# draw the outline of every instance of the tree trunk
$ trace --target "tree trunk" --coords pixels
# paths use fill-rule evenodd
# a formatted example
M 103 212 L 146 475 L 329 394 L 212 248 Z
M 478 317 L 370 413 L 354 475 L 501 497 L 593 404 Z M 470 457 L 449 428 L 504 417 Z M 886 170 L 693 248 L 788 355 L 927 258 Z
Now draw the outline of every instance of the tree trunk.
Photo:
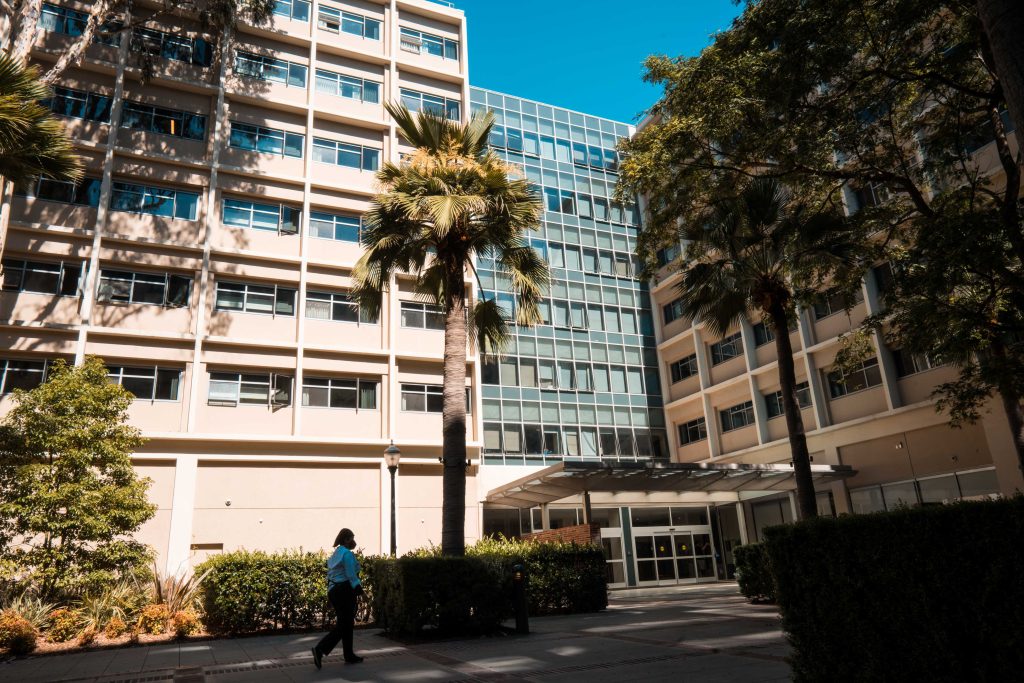
M 801 412 L 797 395 L 794 358 L 790 337 L 788 315 L 781 302 L 775 301 L 768 311 L 771 315 L 777 353 L 782 397 L 782 405 L 786 422 L 797 490 L 798 510 L 801 519 L 809 519 L 817 516 L 817 505 L 810 465 L 810 459 Z
M 17 17 L 13 25 L 13 43 L 10 50 L 11 56 L 18 60 L 23 64 L 27 64 L 30 51 L 38 33 L 38 24 L 41 12 L 42 0 L 19 0 L 17 12 Z
M 1024 130 L 1024 37 L 1024 4 L 1019 0 L 977 0 L 977 6 L 983 29 L 988 39 L 997 76 L 1002 87 L 1010 115 L 1020 136 Z
M 465 499 L 466 477 L 466 364 L 467 324 L 465 302 L 464 269 L 460 265 L 449 269 L 445 305 L 446 315 L 444 353 L 443 396 L 443 466 L 442 553 L 447 556 L 463 556 L 465 551 Z
M 1018 465 L 1024 475 L 1024 407 L 1022 407 L 1022 397 L 1012 382 L 1000 382 L 997 387 L 1009 424 L 1018 460 Z M 992 343 L 992 353 L 1002 366 L 1007 363 L 1007 351 L 1003 342 L 997 339 Z

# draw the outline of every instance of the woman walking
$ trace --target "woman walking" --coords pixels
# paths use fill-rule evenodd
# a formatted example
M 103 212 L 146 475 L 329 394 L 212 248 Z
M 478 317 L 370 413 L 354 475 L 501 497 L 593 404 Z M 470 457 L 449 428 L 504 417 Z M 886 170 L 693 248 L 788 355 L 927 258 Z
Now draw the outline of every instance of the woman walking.
M 359 564 L 352 550 L 356 547 L 354 534 L 349 528 L 342 528 L 334 542 L 335 550 L 328 560 L 328 598 L 337 615 L 337 624 L 312 650 L 315 667 L 320 670 L 322 663 L 322 658 L 330 653 L 340 640 L 342 642 L 345 661 L 349 663 L 360 663 L 364 659 L 356 655 L 353 649 L 353 631 L 357 596 L 361 596 L 364 592 L 359 579 Z

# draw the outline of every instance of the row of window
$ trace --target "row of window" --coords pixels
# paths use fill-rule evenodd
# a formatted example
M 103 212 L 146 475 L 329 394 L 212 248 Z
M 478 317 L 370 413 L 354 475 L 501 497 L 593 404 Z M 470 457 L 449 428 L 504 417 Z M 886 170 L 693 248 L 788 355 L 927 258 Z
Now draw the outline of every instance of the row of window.
M 603 197 L 587 195 L 583 193 L 544 187 L 545 209 L 550 212 L 571 215 L 577 215 L 583 218 L 605 222 L 637 224 L 636 208 L 632 205 L 624 207 Z
M 484 452 L 536 455 L 562 455 L 572 457 L 660 458 L 667 454 L 662 433 L 639 429 L 602 427 L 596 428 L 531 424 L 490 423 L 484 422 Z
M 412 52 L 418 54 L 426 54 L 457 61 L 459 57 L 459 41 L 444 37 L 427 33 L 421 31 L 402 27 L 400 31 L 400 48 L 404 51 Z
M 628 254 L 571 245 L 563 245 L 551 242 L 546 249 L 549 263 L 553 267 L 581 271 L 586 273 L 608 275 L 619 277 L 633 277 L 636 271 L 633 260 Z
M 457 99 L 428 94 L 403 88 L 400 91 L 401 102 L 410 112 L 418 112 L 422 111 L 457 121 L 461 119 L 461 104 Z
M 324 5 L 318 5 L 318 28 L 337 34 L 344 33 L 371 40 L 379 40 L 382 22 L 365 16 Z
M 349 76 L 317 68 L 316 75 L 316 86 L 317 92 L 359 101 L 376 104 L 380 102 L 380 95 L 381 83 L 367 79 Z
M 535 133 L 495 124 L 488 139 L 489 144 L 494 147 L 503 148 L 513 152 L 520 152 L 524 155 L 587 167 L 615 172 L 618 168 L 618 158 L 615 150 Z
M 645 371 L 644 367 L 615 365 L 565 360 L 555 360 L 524 358 L 507 357 L 500 359 L 485 358 L 482 368 L 482 383 L 484 384 L 568 391 L 614 393 L 644 394 L 646 373 L 647 394 L 658 394 L 658 383 L 656 374 L 652 369 Z
M 830 291 L 823 293 L 820 298 L 813 303 L 813 309 L 816 321 L 847 309 L 863 300 L 863 293 L 858 289 L 853 294 L 852 299 L 840 292 Z M 663 321 L 665 325 L 684 317 L 683 303 L 680 297 L 662 306 Z M 753 325 L 755 345 L 760 346 L 773 341 L 775 337 L 773 331 L 763 320 Z M 795 329 L 795 323 L 791 330 Z

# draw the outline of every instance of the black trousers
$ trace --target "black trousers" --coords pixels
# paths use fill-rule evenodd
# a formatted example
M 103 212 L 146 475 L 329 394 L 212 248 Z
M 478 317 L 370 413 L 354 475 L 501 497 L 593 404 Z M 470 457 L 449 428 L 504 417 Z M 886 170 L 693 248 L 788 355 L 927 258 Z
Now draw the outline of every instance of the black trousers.
M 324 655 L 329 654 L 341 640 L 345 657 L 354 657 L 353 644 L 353 633 L 356 603 L 356 595 L 350 583 L 346 581 L 332 587 L 328 593 L 328 598 L 337 615 L 337 622 L 335 626 L 317 645 L 318 650 Z

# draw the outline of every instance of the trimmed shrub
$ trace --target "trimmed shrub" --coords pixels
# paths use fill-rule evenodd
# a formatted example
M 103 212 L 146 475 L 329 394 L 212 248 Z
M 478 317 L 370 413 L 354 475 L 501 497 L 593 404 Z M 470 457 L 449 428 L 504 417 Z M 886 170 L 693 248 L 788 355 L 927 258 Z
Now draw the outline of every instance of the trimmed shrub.
M 50 616 L 50 624 L 47 636 L 50 641 L 56 643 L 68 641 L 77 636 L 80 632 L 83 626 L 81 613 L 72 609 L 62 608 L 53 611 Z
M 425 632 L 441 635 L 493 633 L 499 629 L 502 621 L 512 614 L 511 596 L 501 569 L 496 562 L 481 557 L 406 557 L 377 563 L 374 608 L 378 625 L 395 634 L 418 634 Z
M 35 650 L 38 636 L 37 631 L 29 621 L 12 610 L 5 610 L 0 613 L 0 648 L 6 648 L 11 655 L 18 656 L 24 656 Z
M 333 617 L 326 596 L 326 556 L 322 553 L 285 552 L 272 554 L 261 552 L 237 551 L 211 557 L 196 568 L 196 575 L 206 574 L 202 584 L 204 614 L 203 622 L 207 630 L 214 633 L 248 633 L 268 630 L 324 626 L 328 614 Z
M 175 613 L 171 619 L 171 629 L 179 639 L 199 633 L 202 627 L 199 617 L 195 613 L 190 610 L 182 610 Z
M 104 629 L 104 635 L 108 638 L 114 639 L 120 637 L 127 631 L 128 627 L 124 620 L 117 616 L 115 616 L 109 619 Z
M 150 604 L 143 609 L 138 620 L 138 630 L 143 633 L 154 635 L 158 635 L 164 633 L 166 629 L 171 615 L 166 604 Z
M 926 680 L 931 681 L 1018 680 L 1024 668 L 1024 583 L 1020 576 L 1024 561 L 1024 496 L 1009 500 L 967 503 L 830 519 L 816 519 L 766 530 L 766 545 L 775 577 L 783 626 L 793 646 L 792 666 L 798 681 L 839 680 Z
M 77 641 L 79 646 L 88 646 L 94 642 L 98 634 L 95 626 L 89 625 L 82 630 L 79 635 Z
M 770 567 L 768 554 L 764 544 L 748 544 L 735 549 L 734 553 L 736 564 L 736 576 L 740 591 L 750 602 L 775 602 L 775 580 Z

